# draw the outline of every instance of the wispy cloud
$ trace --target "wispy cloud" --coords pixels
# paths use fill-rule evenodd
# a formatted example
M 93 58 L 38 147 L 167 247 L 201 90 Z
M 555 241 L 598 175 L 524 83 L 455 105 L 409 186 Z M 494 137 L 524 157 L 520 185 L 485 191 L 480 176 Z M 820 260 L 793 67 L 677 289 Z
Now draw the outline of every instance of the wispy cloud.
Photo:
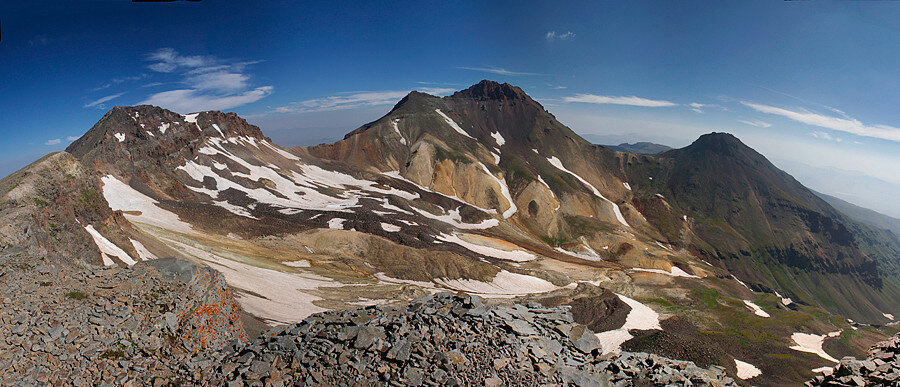
M 510 71 L 502 68 L 494 67 L 457 67 L 460 69 L 484 72 L 502 75 L 511 76 L 538 76 L 546 74 L 543 74 L 526 72 Z
M 353 109 L 374 106 L 394 104 L 408 94 L 412 90 L 389 90 L 385 91 L 368 91 L 345 93 L 340 93 L 336 95 L 297 102 L 283 106 L 274 108 L 272 112 L 279 113 L 303 113 Z M 436 95 L 445 95 L 455 90 L 448 88 L 420 88 L 418 91 L 429 94 Z
M 702 109 L 710 105 L 693 102 L 687 105 L 690 109 L 690 110 L 694 111 L 698 113 L 704 113 Z
M 677 106 L 678 104 L 669 101 L 648 99 L 634 96 L 609 96 L 589 94 L 576 94 L 575 96 L 565 97 L 562 99 L 566 102 L 574 102 L 600 104 L 610 104 L 649 107 L 662 107 Z
M 552 89 L 556 90 L 567 89 L 567 87 L 565 86 L 549 84 L 546 85 Z
M 106 107 L 105 103 L 112 100 L 117 98 L 125 94 L 125 92 L 121 92 L 123 93 L 119 93 L 105 96 L 93 101 L 88 103 L 82 107 L 87 108 L 95 107 L 99 109 L 105 109 Z
M 570 31 L 563 33 L 558 33 L 555 31 L 550 31 L 545 34 L 545 39 L 549 41 L 560 40 L 570 40 L 574 38 L 575 34 Z
M 789 119 L 809 125 L 816 126 L 828 129 L 850 133 L 861 136 L 877 138 L 893 141 L 900 142 L 900 128 L 884 125 L 871 125 L 865 124 L 856 119 L 848 117 L 843 118 L 820 114 L 804 110 L 800 111 L 753 103 L 742 101 L 742 104 L 755 110 L 764 113 L 781 116 Z
M 44 145 L 51 146 L 58 145 L 61 143 L 61 139 L 57 138 L 58 139 L 52 139 L 45 142 Z
M 748 125 L 765 128 L 771 127 L 772 125 L 766 122 L 757 120 L 752 121 L 746 120 L 740 120 L 740 122 Z
M 830 141 L 841 142 L 844 140 L 841 138 L 831 136 L 829 133 L 822 131 L 814 131 L 809 134 L 816 138 Z
M 80 137 L 74 136 L 69 136 L 65 139 L 67 139 L 67 141 L 74 141 L 78 139 Z
M 148 54 L 146 59 L 152 63 L 146 67 L 154 72 L 179 74 L 182 83 L 188 87 L 156 93 L 143 100 L 140 104 L 152 104 L 184 113 L 205 110 L 224 110 L 255 102 L 271 94 L 274 88 L 270 85 L 262 86 L 251 86 L 251 77 L 246 71 L 248 66 L 258 63 L 260 61 L 231 62 L 211 56 L 191 55 L 183 55 L 170 48 L 164 48 Z M 157 82 L 145 86 L 158 86 L 163 84 Z

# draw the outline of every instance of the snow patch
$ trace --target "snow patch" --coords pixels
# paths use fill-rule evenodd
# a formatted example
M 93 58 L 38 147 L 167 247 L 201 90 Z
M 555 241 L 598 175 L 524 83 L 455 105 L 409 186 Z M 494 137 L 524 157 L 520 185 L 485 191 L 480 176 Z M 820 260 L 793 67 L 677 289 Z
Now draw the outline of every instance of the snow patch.
M 343 224 L 346 220 L 342 218 L 333 218 L 327 222 L 329 228 L 334 229 L 339 229 L 339 230 L 343 229 Z
M 646 272 L 668 275 L 669 276 L 677 277 L 696 278 L 700 278 L 699 276 L 693 275 L 686 272 L 680 268 L 676 266 L 672 266 L 669 271 L 658 269 L 632 268 L 633 271 Z
M 163 134 L 165 134 L 166 130 L 170 127 L 170 123 L 161 123 L 158 129 Z
M 779 298 L 781 303 L 785 306 L 787 306 L 794 302 L 792 300 L 792 299 L 781 296 L 777 291 L 775 293 L 778 298 Z
M 382 229 L 388 232 L 399 232 L 402 228 L 398 226 L 388 223 L 381 222 L 381 225 Z
M 445 114 L 439 109 L 434 109 L 447 123 L 452 128 L 459 133 L 469 138 L 475 139 L 471 136 L 464 130 L 454 121 Z
M 498 146 L 502 146 L 505 144 L 505 140 L 499 132 L 495 132 L 491 133 L 491 135 L 495 140 L 498 145 Z
M 892 321 L 896 319 L 895 318 L 894 315 L 887 313 L 883 313 L 883 316 L 887 318 Z
M 789 348 L 798 351 L 812 353 L 837 364 L 839 361 L 826 353 L 822 348 L 825 337 L 835 337 L 840 335 L 842 331 L 836 331 L 823 335 L 819 335 L 804 333 L 796 333 L 792 334 L 791 338 L 797 345 L 792 346 Z
M 736 376 L 741 379 L 749 379 L 761 375 L 762 372 L 756 367 L 754 365 L 735 359 L 734 360 L 737 370 Z
M 301 260 L 281 262 L 283 263 L 281 264 L 292 267 L 298 267 L 302 268 L 311 267 L 310 262 L 304 259 L 299 259 Z
M 622 351 L 620 345 L 634 337 L 628 331 L 632 329 L 643 330 L 652 330 L 650 329 L 662 330 L 659 321 L 659 315 L 651 308 L 635 300 L 620 294 L 616 294 L 620 299 L 631 307 L 630 311 L 623 326 L 617 329 L 595 334 L 600 341 L 602 346 L 603 354 L 618 352 Z
M 617 220 L 625 226 L 630 227 L 619 209 L 618 205 L 606 198 L 590 183 L 575 173 L 565 168 L 561 161 L 555 155 L 547 159 L 553 166 L 571 175 L 590 188 L 594 194 L 596 196 L 609 203 L 612 207 Z
M 121 261 L 130 266 L 136 263 L 126 252 L 114 244 L 97 231 L 92 225 L 87 225 L 83 227 L 91 236 L 101 253 L 102 259 L 105 266 L 112 266 L 117 264 L 110 258 L 113 256 L 119 258 Z
M 743 300 L 744 304 L 753 311 L 755 315 L 766 318 L 772 317 L 760 307 L 756 304 L 751 301 L 747 300 Z
M 125 138 L 125 134 L 123 133 L 115 133 L 114 135 L 116 139 L 120 142 L 124 142 Z
M 626 189 L 631 190 L 631 188 L 629 184 L 630 183 L 624 182 L 623 181 L 623 185 Z

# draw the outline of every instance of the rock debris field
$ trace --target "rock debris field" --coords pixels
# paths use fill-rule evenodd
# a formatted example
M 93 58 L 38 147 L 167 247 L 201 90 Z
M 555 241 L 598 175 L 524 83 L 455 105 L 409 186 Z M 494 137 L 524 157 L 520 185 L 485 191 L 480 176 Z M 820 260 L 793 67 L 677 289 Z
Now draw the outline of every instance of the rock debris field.
M 862 360 L 858 360 L 852 357 L 846 357 L 840 360 L 839 364 L 832 368 L 825 371 L 814 379 L 806 383 L 807 386 L 900 386 L 900 333 L 892 338 L 878 343 L 869 350 L 867 358 Z

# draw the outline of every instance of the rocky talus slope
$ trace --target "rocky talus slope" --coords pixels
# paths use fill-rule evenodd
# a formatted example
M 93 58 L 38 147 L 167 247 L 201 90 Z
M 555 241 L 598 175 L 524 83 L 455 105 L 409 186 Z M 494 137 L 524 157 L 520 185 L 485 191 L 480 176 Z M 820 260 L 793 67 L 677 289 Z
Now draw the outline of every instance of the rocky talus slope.
M 900 333 L 892 338 L 878 343 L 871 348 L 866 359 L 858 360 L 852 357 L 844 357 L 838 365 L 831 369 L 826 370 L 823 374 L 806 383 L 807 386 L 900 386 Z
M 139 264 L 129 268 L 107 267 L 86 270 L 51 264 L 49 260 L 30 257 L 22 248 L 8 248 L 0 252 L 0 386 L 64 385 L 86 386 L 99 385 L 158 385 L 178 380 L 185 362 L 195 351 L 221 347 L 228 340 L 247 340 L 238 314 L 239 308 L 218 272 L 171 259 Z
M 548 383 L 566 385 L 736 385 L 720 366 L 702 369 L 690 362 L 677 361 L 645 353 L 600 354 L 601 342 L 589 329 L 574 322 L 567 307 L 547 308 L 537 304 L 504 306 L 487 306 L 476 296 L 439 293 L 417 299 L 403 306 L 383 305 L 343 311 L 332 311 L 316 314 L 297 324 L 274 327 L 247 343 L 232 345 L 218 352 L 200 353 L 191 362 L 193 380 L 202 384 L 261 385 L 540 385 Z

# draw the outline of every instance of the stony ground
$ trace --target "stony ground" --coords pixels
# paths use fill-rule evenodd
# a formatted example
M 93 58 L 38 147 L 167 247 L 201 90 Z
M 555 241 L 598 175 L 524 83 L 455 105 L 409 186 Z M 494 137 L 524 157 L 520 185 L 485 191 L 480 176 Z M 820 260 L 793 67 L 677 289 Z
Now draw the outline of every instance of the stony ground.
M 218 273 L 208 269 L 200 269 L 180 260 L 181 267 L 172 267 L 173 259 L 156 262 L 159 268 L 142 263 L 131 268 L 96 268 L 92 270 L 80 270 L 54 265 L 43 259 L 32 258 L 17 249 L 0 250 L 0 386 L 61 385 L 89 386 L 94 385 L 162 385 L 179 380 L 186 359 L 196 350 L 221 346 L 228 339 L 245 340 L 243 329 L 233 314 L 238 310 Z
M 300 323 L 270 329 L 248 343 L 230 346 L 219 352 L 201 354 L 193 359 L 194 377 L 203 384 L 262 385 L 528 385 L 556 384 L 597 385 L 732 385 L 732 381 L 719 366 L 704 370 L 689 362 L 677 361 L 645 353 L 623 353 L 619 355 L 600 356 L 600 343 L 589 329 L 574 322 L 566 307 L 546 308 L 539 305 L 487 306 L 477 297 L 440 293 L 415 300 L 404 306 L 376 306 L 344 311 L 331 311 L 314 315 Z
M 852 357 L 844 357 L 837 366 L 824 372 L 813 380 L 806 383 L 807 386 L 900 386 L 900 333 L 892 338 L 878 343 L 871 348 L 866 359 L 858 360 Z

